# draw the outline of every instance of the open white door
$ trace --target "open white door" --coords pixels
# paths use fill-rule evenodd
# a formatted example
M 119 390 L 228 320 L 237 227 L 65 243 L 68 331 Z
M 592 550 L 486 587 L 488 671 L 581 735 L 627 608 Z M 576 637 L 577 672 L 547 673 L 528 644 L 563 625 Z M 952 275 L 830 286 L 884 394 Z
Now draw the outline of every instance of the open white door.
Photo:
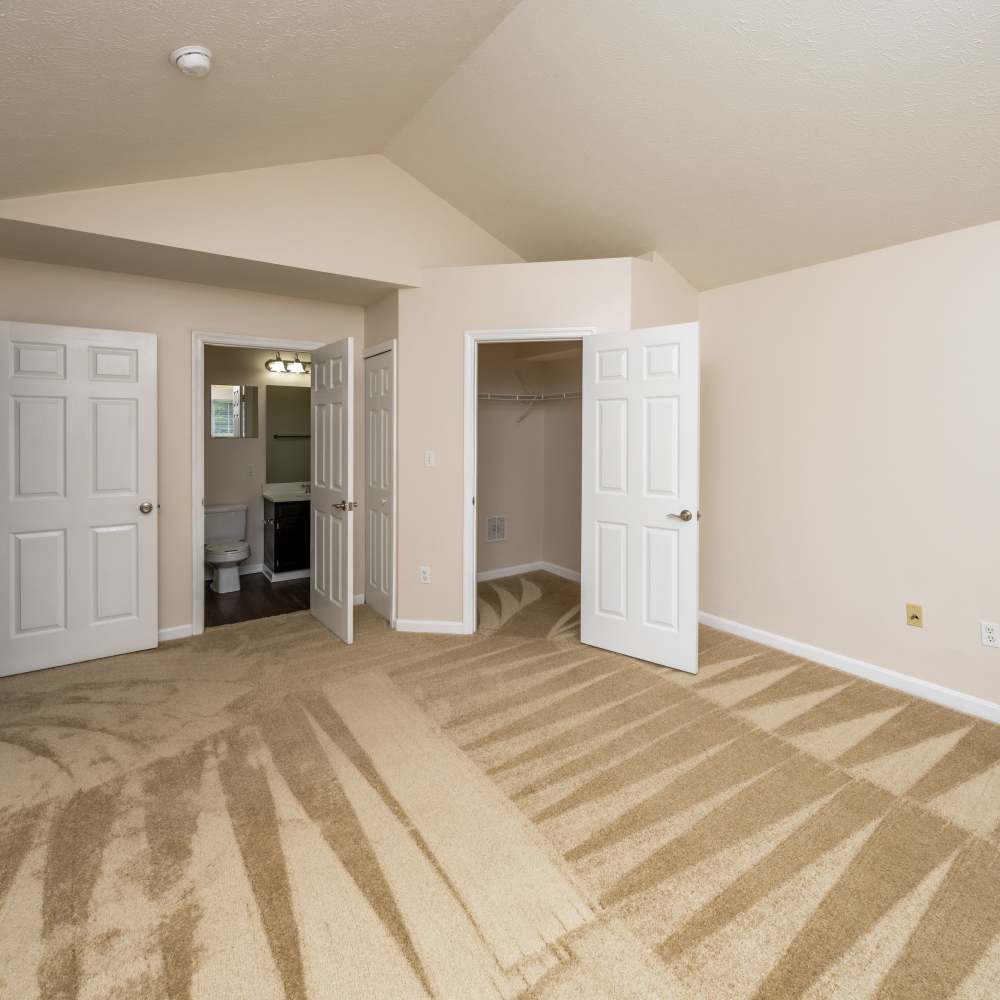
M 583 345 L 583 453 L 581 583 L 581 639 L 585 643 L 694 673 L 698 664 L 699 454 L 699 327 L 695 323 L 584 337 Z
M 353 500 L 353 338 L 349 337 L 312 352 L 312 436 L 311 535 L 312 547 L 310 607 L 313 615 L 347 644 L 353 643 L 353 512 L 357 505 Z
M 0 321 L 0 436 L 4 450 L 0 470 L 0 676 L 157 646 L 157 485 L 156 336 L 148 334 Z
M 390 622 L 394 622 L 395 533 L 396 517 L 395 511 L 396 425 L 395 401 L 396 395 L 396 350 L 391 342 L 383 350 L 365 357 L 365 492 L 367 509 L 365 602 L 370 608 Z

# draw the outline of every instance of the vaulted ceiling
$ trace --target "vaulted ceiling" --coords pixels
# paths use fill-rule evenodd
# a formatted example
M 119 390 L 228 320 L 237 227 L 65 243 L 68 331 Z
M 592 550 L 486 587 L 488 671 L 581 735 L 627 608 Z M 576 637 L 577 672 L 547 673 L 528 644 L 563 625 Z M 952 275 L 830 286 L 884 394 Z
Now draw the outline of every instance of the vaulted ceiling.
M 47 0 L 3 0 L 0 11 L 0 198 L 377 152 L 516 4 L 515 0 Z M 173 48 L 190 43 L 209 46 L 214 56 L 212 73 L 202 80 L 183 77 L 167 60 Z
M 671 0 L 353 0 L 154 1 L 141 4 L 15 1 L 1 10 L 0 197 L 382 151 L 528 260 L 623 255 L 656 248 L 698 287 L 710 287 L 1000 218 L 1000 10 L 994 0 Z M 183 79 L 165 60 L 170 49 L 183 42 L 207 43 L 217 54 L 212 74 L 204 80 Z

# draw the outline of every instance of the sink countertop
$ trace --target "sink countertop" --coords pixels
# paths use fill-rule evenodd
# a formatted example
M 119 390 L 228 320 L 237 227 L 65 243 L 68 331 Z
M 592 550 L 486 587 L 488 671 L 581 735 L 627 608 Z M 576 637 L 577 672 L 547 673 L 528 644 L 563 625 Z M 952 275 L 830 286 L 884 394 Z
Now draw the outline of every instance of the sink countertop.
M 301 488 L 282 486 L 268 487 L 266 485 L 262 491 L 262 498 L 275 502 L 310 501 L 310 493 L 305 491 Z

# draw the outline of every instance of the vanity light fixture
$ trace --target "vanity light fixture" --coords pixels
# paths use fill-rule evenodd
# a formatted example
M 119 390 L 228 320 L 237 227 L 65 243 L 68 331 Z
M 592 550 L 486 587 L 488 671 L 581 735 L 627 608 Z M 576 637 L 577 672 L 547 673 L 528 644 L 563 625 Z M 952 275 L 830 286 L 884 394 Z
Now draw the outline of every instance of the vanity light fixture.
M 280 351 L 276 351 L 276 357 L 265 362 L 265 368 L 270 372 L 276 374 L 311 374 L 311 366 L 310 362 L 303 362 L 296 351 L 294 360 L 288 360 L 282 359 Z

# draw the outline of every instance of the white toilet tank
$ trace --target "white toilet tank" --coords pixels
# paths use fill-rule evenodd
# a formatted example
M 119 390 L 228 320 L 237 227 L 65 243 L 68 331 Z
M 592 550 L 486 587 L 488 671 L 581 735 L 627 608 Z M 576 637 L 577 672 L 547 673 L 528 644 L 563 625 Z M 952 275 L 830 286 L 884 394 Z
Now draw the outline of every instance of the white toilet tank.
M 206 544 L 228 541 L 241 541 L 246 540 L 247 506 L 242 504 L 226 504 L 222 505 L 207 505 L 204 509 L 204 539 Z

